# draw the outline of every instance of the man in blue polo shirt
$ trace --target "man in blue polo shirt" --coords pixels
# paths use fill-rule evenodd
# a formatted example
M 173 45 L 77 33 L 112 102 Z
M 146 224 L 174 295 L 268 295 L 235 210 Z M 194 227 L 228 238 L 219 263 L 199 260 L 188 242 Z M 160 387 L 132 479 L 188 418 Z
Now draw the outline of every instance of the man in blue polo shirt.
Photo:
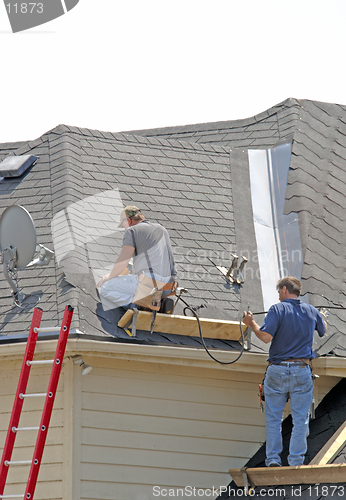
M 277 287 L 280 303 L 271 306 L 261 327 L 255 322 L 251 312 L 244 312 L 243 322 L 252 329 L 258 338 L 266 343 L 271 342 L 269 353 L 268 363 L 264 384 L 266 424 L 266 466 L 281 466 L 281 453 L 283 448 L 281 426 L 285 404 L 289 397 L 293 426 L 290 442 L 288 461 L 290 466 L 298 466 L 303 464 L 307 446 L 307 438 L 309 431 L 309 416 L 313 395 L 313 380 L 309 361 L 315 357 L 312 348 L 314 331 L 316 330 L 321 337 L 325 334 L 327 326 L 322 314 L 313 306 L 302 302 L 299 297 L 301 290 L 301 283 L 296 277 L 285 277 L 277 282 Z

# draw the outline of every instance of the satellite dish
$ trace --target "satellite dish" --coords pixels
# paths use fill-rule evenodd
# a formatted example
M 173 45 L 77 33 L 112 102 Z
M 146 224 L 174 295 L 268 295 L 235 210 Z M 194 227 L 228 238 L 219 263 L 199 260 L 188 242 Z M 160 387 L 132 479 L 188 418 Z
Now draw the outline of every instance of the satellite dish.
M 22 206 L 14 205 L 5 209 L 0 218 L 0 251 L 2 255 L 3 265 L 3 271 L 6 278 L 12 289 L 15 301 L 20 303 L 25 299 L 25 295 L 20 292 L 15 282 L 17 275 L 17 270 L 36 266 L 37 265 L 47 265 L 53 256 L 53 252 L 39 244 L 37 246 L 37 238 L 35 226 L 32 218 L 28 211 Z
M 15 268 L 20 269 L 26 267 L 32 260 L 36 250 L 37 238 L 35 226 L 33 221 L 28 211 L 21 206 L 14 205 L 6 208 L 0 219 L 0 248 L 1 252 L 10 247 L 15 247 L 17 255 Z

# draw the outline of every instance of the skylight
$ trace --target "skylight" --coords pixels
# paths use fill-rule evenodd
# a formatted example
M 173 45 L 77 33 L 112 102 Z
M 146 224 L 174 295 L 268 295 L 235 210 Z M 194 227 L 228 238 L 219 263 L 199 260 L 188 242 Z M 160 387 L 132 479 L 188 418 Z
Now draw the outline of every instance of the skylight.
M 258 258 L 264 304 L 266 309 L 278 301 L 276 286 L 277 281 L 285 276 L 292 275 L 300 279 L 303 263 L 298 218 L 297 214 L 292 212 L 288 215 L 283 215 L 287 180 L 291 154 L 291 144 L 287 143 L 268 150 L 248 150 L 251 193 Z
M 22 155 L 18 156 L 9 156 L 4 159 L 0 164 L 0 176 L 4 178 L 14 177 L 18 177 L 20 176 L 33 165 L 34 165 L 38 158 L 38 157 L 31 155 Z

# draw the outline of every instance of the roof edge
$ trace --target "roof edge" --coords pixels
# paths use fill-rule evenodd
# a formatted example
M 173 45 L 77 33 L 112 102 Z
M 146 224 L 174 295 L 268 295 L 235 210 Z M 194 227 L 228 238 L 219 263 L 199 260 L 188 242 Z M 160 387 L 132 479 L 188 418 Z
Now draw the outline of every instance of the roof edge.
M 181 132 L 179 133 L 190 132 L 202 132 L 208 130 L 218 130 L 221 128 L 228 128 L 233 125 L 239 126 L 240 127 L 249 125 L 253 123 L 259 122 L 277 113 L 278 109 L 279 108 L 296 106 L 301 107 L 301 101 L 294 98 L 289 98 L 256 115 L 247 118 L 213 122 L 209 122 L 179 126 L 166 127 L 128 131 L 124 131 L 125 134 L 137 135 L 153 135 L 158 136 L 162 134 L 167 134 Z
M 66 349 L 65 356 L 75 353 L 85 354 L 114 359 L 118 357 L 132 360 L 156 363 L 163 363 L 192 366 L 198 368 L 211 368 L 225 370 L 229 370 L 229 365 L 221 365 L 209 358 L 203 348 L 152 345 L 142 344 L 136 344 L 129 342 L 123 342 L 108 340 L 94 340 L 81 338 L 81 335 L 76 335 L 68 339 Z M 266 364 L 267 354 L 250 353 L 248 352 L 243 354 L 244 359 L 235 363 L 232 366 L 234 370 L 243 372 L 244 371 L 258 373 L 262 373 Z M 4 344 L 0 344 L 0 359 L 15 359 L 22 358 L 25 350 L 26 341 Z M 38 344 L 37 354 L 43 357 L 50 354 L 56 350 L 56 339 L 52 339 L 48 340 L 40 340 Z M 232 355 L 227 351 L 215 350 L 215 354 L 223 361 L 229 361 Z
M 75 352 L 109 358 L 118 357 L 140 361 L 150 361 L 154 363 L 165 363 L 192 366 L 202 368 L 210 368 L 228 370 L 231 365 L 220 365 L 208 357 L 203 348 L 152 345 L 106 340 L 84 339 L 76 330 L 73 338 L 69 338 L 67 342 L 66 355 L 70 355 Z M 329 376 L 346 377 L 346 371 L 345 358 L 338 358 L 334 357 L 321 357 L 314 360 L 314 370 L 317 374 Z M 241 359 L 232 365 L 233 370 L 243 372 L 263 373 L 267 363 L 267 354 L 254 353 L 245 351 Z M 15 358 L 22 357 L 25 349 L 26 341 L 4 344 L 0 344 L 0 358 Z M 50 340 L 40 340 L 37 354 L 43 356 L 56 350 L 56 339 Z M 214 350 L 221 361 L 230 361 L 231 355 L 229 351 Z

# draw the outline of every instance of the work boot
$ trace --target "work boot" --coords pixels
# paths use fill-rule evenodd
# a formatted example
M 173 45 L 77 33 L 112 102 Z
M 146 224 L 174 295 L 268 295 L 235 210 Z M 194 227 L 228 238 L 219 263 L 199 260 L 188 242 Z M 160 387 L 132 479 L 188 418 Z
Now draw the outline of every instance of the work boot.
M 166 298 L 162 299 L 160 310 L 159 312 L 161 313 L 168 314 L 172 314 L 174 305 L 174 300 L 170 298 Z

